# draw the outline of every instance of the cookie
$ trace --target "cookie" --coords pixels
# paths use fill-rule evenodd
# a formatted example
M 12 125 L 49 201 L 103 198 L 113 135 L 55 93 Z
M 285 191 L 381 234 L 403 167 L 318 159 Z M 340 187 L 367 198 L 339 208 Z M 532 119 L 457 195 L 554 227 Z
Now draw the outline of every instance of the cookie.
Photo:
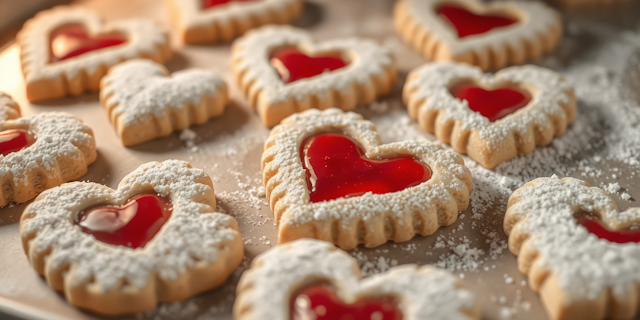
M 314 319 L 318 320 L 341 319 L 369 319 L 386 320 L 409 319 L 481 319 L 476 300 L 472 293 L 465 289 L 461 281 L 449 273 L 431 266 L 406 265 L 393 268 L 386 272 L 362 280 L 357 262 L 345 252 L 336 248 L 330 243 L 317 240 L 303 239 L 278 246 L 256 257 L 249 270 L 242 275 L 236 291 L 237 296 L 234 306 L 234 318 L 238 320 L 269 319 Z
M 24 249 L 33 267 L 55 291 L 61 291 L 72 305 L 106 315 L 113 315 L 140 312 L 154 308 L 158 302 L 174 302 L 221 285 L 241 262 L 243 257 L 243 243 L 237 228 L 237 222 L 229 215 L 215 212 L 216 202 L 211 179 L 203 170 L 193 168 L 186 161 L 168 160 L 161 163 L 155 162 L 144 164 L 124 178 L 115 190 L 99 184 L 87 182 L 72 182 L 44 192 L 24 210 L 20 223 L 20 233 Z
M 302 11 L 304 4 L 302 0 L 264 0 L 258 1 L 236 0 L 166 0 L 165 2 L 172 19 L 178 27 L 183 42 L 190 44 L 203 44 L 218 41 L 228 41 L 240 36 L 251 29 L 270 24 L 285 24 L 297 17 Z
M 137 59 L 121 63 L 111 68 L 106 76 L 101 81 L 100 99 L 123 145 L 130 146 L 160 137 L 166 136 L 177 130 L 182 130 L 194 124 L 203 124 L 211 118 L 222 114 L 228 101 L 227 86 L 221 78 L 209 71 L 195 69 L 178 71 L 170 75 L 164 66 L 149 60 Z
M 620 213 L 615 203 L 603 190 L 589 186 L 586 182 L 572 178 L 560 179 L 556 176 L 550 178 L 538 178 L 526 184 L 511 195 L 504 221 L 504 229 L 509 237 L 509 250 L 518 257 L 518 267 L 523 274 L 528 275 L 531 288 L 540 294 L 542 302 L 551 320 L 568 319 L 598 320 L 603 319 L 632 319 L 639 314 L 640 278 L 637 268 L 640 263 L 640 208 L 632 208 Z
M 232 68 L 239 85 L 251 104 L 256 110 L 266 126 L 272 127 L 291 114 L 312 108 L 325 109 L 335 107 L 344 110 L 354 109 L 357 104 L 372 103 L 377 97 L 388 93 L 397 77 L 396 68 L 390 51 L 371 40 L 354 38 L 329 40 L 320 44 L 314 43 L 309 34 L 303 30 L 287 26 L 268 26 L 248 32 L 244 37 L 235 41 L 232 50 Z
M 437 62 L 426 64 L 410 72 L 403 90 L 403 99 L 412 118 L 417 120 L 422 128 L 435 134 L 438 139 L 451 145 L 456 152 L 466 154 L 483 166 L 490 169 L 521 154 L 531 153 L 535 147 L 549 144 L 554 137 L 562 134 L 575 117 L 576 100 L 574 89 L 558 74 L 548 69 L 530 65 L 503 69 L 494 75 L 486 75 L 480 68 L 461 63 L 449 62 Z
M 380 138 L 373 123 L 363 120 L 359 114 L 333 109 L 323 111 L 313 109 L 289 117 L 271 131 L 262 156 L 262 169 L 266 195 L 279 230 L 278 241 L 283 243 L 302 238 L 314 238 L 332 242 L 344 249 L 351 249 L 361 243 L 368 247 L 374 247 L 389 241 L 402 242 L 411 239 L 415 234 L 426 235 L 434 233 L 440 226 L 452 224 L 457 218 L 459 212 L 467 208 L 472 184 L 472 178 L 461 157 L 453 152 L 446 151 L 439 145 L 427 142 L 407 141 L 381 145 Z
M 151 21 L 136 19 L 111 22 L 104 24 L 99 14 L 87 9 L 71 6 L 61 6 L 39 13 L 33 18 L 27 21 L 17 36 L 17 41 L 21 51 L 22 70 L 25 78 L 27 99 L 35 101 L 72 95 L 78 95 L 87 90 L 97 91 L 101 79 L 110 67 L 124 60 L 135 58 L 145 58 L 160 62 L 168 60 L 172 54 L 167 32 Z
M 19 118 L 20 112 L 18 105 L 6 94 L 0 92 L 0 182 L 2 186 L 0 193 L 0 207 L 5 206 L 10 202 L 23 203 L 35 197 L 38 193 L 66 182 L 77 179 L 87 172 L 87 167 L 96 160 L 97 155 L 95 142 L 92 129 L 71 114 L 59 112 L 51 112 L 43 113 L 33 116 Z
M 534 1 L 503 1 L 487 3 L 476 0 L 400 0 L 395 6 L 394 21 L 397 32 L 408 43 L 430 60 L 444 61 L 451 60 L 476 65 L 484 69 L 499 69 L 509 65 L 518 65 L 529 59 L 535 59 L 555 48 L 562 35 L 562 22 L 559 13 L 540 2 Z

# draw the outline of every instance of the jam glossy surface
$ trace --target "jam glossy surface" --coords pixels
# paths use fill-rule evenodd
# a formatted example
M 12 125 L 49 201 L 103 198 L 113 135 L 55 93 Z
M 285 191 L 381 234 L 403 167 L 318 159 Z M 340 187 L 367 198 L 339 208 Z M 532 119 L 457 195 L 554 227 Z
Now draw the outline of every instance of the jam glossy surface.
M 204 9 L 210 8 L 213 7 L 220 5 L 226 4 L 230 2 L 244 2 L 259 1 L 257 0 L 202 0 L 202 5 Z
M 585 214 L 576 214 L 574 217 L 577 223 L 587 229 L 587 231 L 595 235 L 599 238 L 615 243 L 629 243 L 631 242 L 636 243 L 640 242 L 640 229 L 632 229 L 634 230 L 627 229 L 614 231 L 607 228 L 596 216 Z
M 105 48 L 122 44 L 128 41 L 124 35 L 115 32 L 99 34 L 92 36 L 88 34 L 84 26 L 79 24 L 68 24 L 58 28 L 50 35 L 50 62 L 55 62 L 60 61 L 81 55 L 88 52 Z
M 467 100 L 470 109 L 481 114 L 492 122 L 496 121 L 526 106 L 531 101 L 531 96 L 529 92 L 515 85 L 504 86 L 493 90 L 487 90 L 472 83 L 461 83 L 451 88 L 450 93 L 455 97 L 461 100 Z
M 78 215 L 76 223 L 80 226 L 83 232 L 93 235 L 99 241 L 110 244 L 124 246 L 132 248 L 138 248 L 143 247 L 154 237 L 171 215 L 172 205 L 168 199 L 151 194 L 143 194 L 130 198 L 123 206 L 103 206 L 90 208 L 82 212 Z
M 10 129 L 12 130 L 0 131 L 0 153 L 5 156 L 13 152 L 19 151 L 35 143 L 36 139 L 34 135 L 27 130 L 19 129 Z
M 272 52 L 270 59 L 270 63 L 278 72 L 282 80 L 286 83 L 290 83 L 298 80 L 315 76 L 327 72 L 342 68 L 348 65 L 349 61 L 340 53 L 335 53 L 313 56 L 309 56 L 302 52 L 296 47 L 289 46 L 280 48 Z
M 390 298 L 370 298 L 358 300 L 351 304 L 344 303 L 337 295 L 330 286 L 322 284 L 308 287 L 301 290 L 294 295 L 291 301 L 290 312 L 290 320 L 402 320 L 403 316 L 396 302 Z
M 397 156 L 392 158 L 378 159 L 368 159 L 365 154 L 363 148 L 351 138 L 341 133 L 324 133 L 307 138 L 301 146 L 301 159 L 307 172 L 307 183 L 310 193 L 310 202 L 326 201 L 346 197 L 357 197 L 369 192 L 379 194 L 400 191 L 427 181 L 431 178 L 431 171 L 429 167 L 410 156 Z
M 444 20 L 449 22 L 456 30 L 459 38 L 464 38 L 468 36 L 485 33 L 495 28 L 504 27 L 518 23 L 519 19 L 503 15 L 491 15 L 493 14 L 482 15 L 474 13 L 460 6 L 453 4 L 445 4 L 438 7 L 436 11 Z

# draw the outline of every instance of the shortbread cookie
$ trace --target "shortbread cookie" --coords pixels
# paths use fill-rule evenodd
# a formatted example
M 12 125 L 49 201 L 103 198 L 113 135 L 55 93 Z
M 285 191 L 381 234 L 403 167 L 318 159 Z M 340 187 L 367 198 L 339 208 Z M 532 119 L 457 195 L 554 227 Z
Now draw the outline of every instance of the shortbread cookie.
M 60 6 L 40 13 L 26 23 L 16 38 L 21 50 L 22 68 L 26 83 L 27 98 L 32 101 L 61 97 L 68 95 L 78 95 L 86 90 L 98 91 L 100 80 L 110 67 L 124 60 L 135 58 L 146 58 L 161 62 L 170 59 L 171 50 L 167 32 L 158 25 L 149 21 L 140 19 L 110 22 L 104 25 L 98 13 L 83 8 L 70 6 Z
M 485 70 L 493 68 L 498 69 L 510 65 L 522 64 L 526 59 L 534 59 L 554 49 L 562 36 L 562 23 L 559 13 L 538 1 L 502 1 L 487 3 L 477 0 L 402 0 L 396 3 L 394 20 L 397 32 L 410 44 L 428 59 L 441 61 L 452 60 L 476 65 Z
M 22 203 L 34 198 L 38 193 L 66 182 L 79 178 L 87 172 L 87 167 L 97 159 L 96 146 L 92 130 L 71 114 L 58 112 L 41 113 L 35 116 L 16 118 L 20 114 L 18 106 L 8 95 L 0 93 L 0 182 L 2 186 L 0 193 L 0 207 L 4 206 L 11 202 Z
M 397 76 L 396 68 L 390 51 L 371 40 L 357 39 L 336 39 L 316 45 L 306 31 L 288 26 L 268 26 L 249 32 L 233 44 L 232 55 L 232 66 L 238 83 L 266 126 L 272 127 L 291 114 L 313 108 L 324 109 L 335 107 L 345 110 L 353 109 L 359 103 L 371 103 L 378 97 L 389 92 Z
M 427 142 L 407 141 L 380 145 L 380 138 L 373 123 L 364 120 L 356 113 L 345 113 L 337 109 L 322 111 L 314 109 L 290 116 L 272 130 L 266 142 L 262 160 L 263 179 L 267 198 L 279 229 L 279 242 L 283 243 L 302 238 L 314 238 L 332 242 L 344 249 L 353 248 L 362 243 L 367 247 L 375 247 L 389 240 L 400 242 L 410 240 L 415 234 L 426 235 L 434 233 L 440 226 L 452 224 L 457 218 L 459 212 L 467 208 L 472 184 L 472 178 L 461 157 L 453 152 L 446 151 L 439 145 Z
M 268 24 L 282 24 L 287 23 L 299 15 L 302 11 L 304 4 L 302 0 L 264 0 L 258 1 L 246 0 L 165 0 L 167 6 L 175 23 L 179 29 L 183 42 L 190 44 L 203 44 L 223 40 L 228 41 L 243 34 L 249 30 Z
M 303 239 L 278 246 L 258 256 L 252 263 L 251 268 L 243 274 L 236 291 L 237 296 L 234 306 L 234 318 L 238 320 L 279 319 L 301 320 L 305 319 L 326 320 L 345 319 L 410 320 L 427 319 L 434 320 L 457 319 L 461 320 L 480 319 L 479 311 L 476 300 L 472 293 L 465 289 L 461 281 L 449 273 L 431 266 L 406 265 L 393 268 L 386 272 L 362 280 L 358 265 L 354 259 L 328 242 L 308 239 Z
M 412 118 L 417 119 L 421 127 L 427 131 L 434 133 L 439 140 L 451 144 L 456 152 L 465 153 L 483 166 L 490 169 L 518 155 L 531 153 L 536 146 L 549 144 L 555 136 L 562 134 L 575 117 L 576 100 L 573 88 L 559 74 L 547 69 L 530 65 L 503 69 L 494 75 L 485 75 L 480 68 L 461 63 L 447 62 L 437 62 L 423 65 L 410 73 L 404 88 L 403 97 Z
M 177 130 L 182 130 L 194 124 L 203 124 L 211 118 L 222 114 L 228 101 L 227 86 L 221 78 L 209 71 L 193 69 L 176 72 L 170 76 L 165 67 L 150 60 L 137 59 L 124 62 L 113 67 L 101 82 L 100 99 L 109 116 L 109 118 L 124 146 L 130 146 L 159 137 L 166 136 Z
M 509 237 L 509 248 L 518 258 L 518 265 L 521 272 L 529 276 L 529 284 L 535 291 L 540 293 L 543 304 L 552 320 L 567 319 L 595 320 L 604 319 L 631 319 L 640 313 L 640 274 L 638 270 L 640 259 L 640 208 L 633 208 L 621 213 L 612 199 L 601 189 L 590 187 L 586 182 L 571 178 L 560 179 L 555 177 L 535 179 L 514 192 L 510 197 L 504 221 L 504 229 Z
M 55 290 L 64 292 L 65 297 L 72 305 L 107 315 L 141 312 L 155 307 L 157 303 L 179 301 L 222 284 L 241 262 L 243 257 L 243 244 L 234 219 L 228 215 L 215 212 L 216 202 L 211 179 L 205 172 L 183 161 L 168 160 L 161 163 L 153 162 L 142 165 L 123 179 L 116 190 L 95 183 L 85 182 L 69 183 L 42 193 L 23 213 L 20 224 L 20 233 L 25 251 L 35 270 L 46 278 L 47 283 Z

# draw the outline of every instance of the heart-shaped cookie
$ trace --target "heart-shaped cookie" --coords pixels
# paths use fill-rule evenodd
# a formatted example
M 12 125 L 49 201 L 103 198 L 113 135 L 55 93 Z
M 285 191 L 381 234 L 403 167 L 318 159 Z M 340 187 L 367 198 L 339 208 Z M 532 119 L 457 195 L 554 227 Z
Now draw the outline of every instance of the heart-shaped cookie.
M 576 100 L 573 88 L 558 74 L 548 69 L 530 65 L 503 69 L 494 75 L 485 75 L 480 68 L 461 63 L 447 62 L 437 62 L 426 64 L 412 71 L 409 75 L 403 91 L 403 98 L 411 117 L 417 119 L 422 128 L 429 132 L 434 132 L 439 140 L 450 144 L 458 153 L 465 153 L 483 166 L 490 169 L 520 154 L 529 154 L 537 146 L 550 144 L 554 136 L 562 134 L 575 117 Z
M 173 21 L 179 28 L 183 42 L 191 44 L 203 44 L 221 40 L 228 41 L 247 32 L 248 30 L 269 24 L 282 24 L 287 23 L 299 15 L 302 11 L 304 4 L 302 0 L 218 0 L 214 1 L 208 0 L 165 0 Z
M 331 243 L 308 239 L 303 239 L 277 246 L 255 258 L 250 269 L 243 274 L 237 287 L 234 308 L 234 318 L 238 320 L 277 319 L 301 320 L 306 319 L 328 320 L 333 319 L 367 319 L 392 320 L 403 319 L 407 320 L 422 319 L 481 319 L 476 300 L 472 293 L 465 289 L 463 283 L 448 272 L 429 266 L 407 265 L 393 268 L 385 273 L 372 276 L 362 280 L 357 262 L 346 253 L 336 248 Z
M 207 174 L 183 161 L 168 160 L 161 163 L 153 162 L 142 165 L 123 179 L 115 190 L 99 184 L 86 182 L 73 182 L 44 192 L 26 208 L 21 218 L 20 231 L 24 249 L 35 270 L 46 278 L 48 284 L 57 291 L 63 291 L 67 300 L 75 306 L 108 315 L 141 312 L 155 307 L 158 302 L 175 302 L 222 284 L 243 260 L 243 246 L 236 222 L 231 216 L 215 212 L 216 202 L 211 180 Z M 137 232 L 154 233 L 145 244 L 134 245 Z M 153 216 L 159 214 L 165 217 L 159 221 Z M 147 210 L 135 210 L 142 205 Z
M 633 208 L 620 213 L 615 203 L 603 190 L 589 186 L 586 182 L 571 178 L 560 179 L 555 176 L 551 178 L 538 178 L 521 187 L 511 195 L 504 221 L 504 229 L 509 237 L 509 248 L 518 258 L 518 265 L 521 272 L 529 276 L 529 284 L 535 291 L 540 293 L 542 301 L 551 319 L 631 319 L 640 314 L 640 274 L 637 267 L 640 263 L 640 238 L 637 233 L 640 222 L 640 208 Z
M 27 22 L 16 38 L 21 50 L 22 69 L 26 83 L 27 98 L 31 101 L 35 101 L 72 95 L 77 95 L 87 90 L 98 91 L 100 80 L 110 67 L 124 60 L 136 58 L 146 58 L 161 62 L 168 60 L 172 55 L 167 32 L 159 26 L 149 21 L 139 19 L 113 22 L 104 25 L 98 13 L 83 8 L 70 6 L 60 6 L 49 10 L 41 12 Z
M 396 4 L 394 18 L 397 32 L 410 44 L 430 60 L 453 60 L 479 66 L 483 69 L 499 69 L 509 65 L 521 64 L 528 59 L 534 59 L 554 49 L 562 36 L 562 26 L 560 14 L 540 2 L 506 1 L 487 3 L 476 0 L 402 0 Z
M 379 136 L 373 124 L 354 113 L 345 113 L 337 109 L 322 111 L 312 109 L 289 117 L 273 129 L 265 144 L 262 160 L 263 179 L 267 197 L 279 229 L 279 242 L 283 243 L 302 238 L 314 238 L 333 242 L 344 249 L 353 248 L 362 243 L 368 247 L 375 247 L 389 240 L 400 242 L 410 240 L 415 234 L 430 235 L 443 225 L 449 225 L 457 219 L 458 213 L 467 207 L 472 184 L 471 174 L 457 154 L 443 150 L 441 146 L 425 142 L 407 141 L 381 145 Z M 368 170 L 372 163 L 378 163 L 384 172 Z M 393 161 L 396 167 L 384 168 L 384 162 Z M 344 152 L 357 153 L 350 159 L 345 159 Z M 328 143 L 319 140 L 329 136 Z M 332 139 L 332 135 L 343 141 Z M 349 171 L 343 171 L 349 165 Z
M 92 130 L 71 114 L 58 112 L 41 113 L 34 116 L 20 118 L 20 110 L 17 104 L 7 95 L 0 91 L 0 181 L 3 187 L 0 193 L 0 207 L 12 202 L 22 203 L 28 201 L 44 190 L 54 187 L 66 182 L 77 179 L 87 172 L 87 167 L 97 159 L 96 146 Z
M 136 59 L 124 62 L 113 67 L 101 82 L 100 99 L 118 135 L 125 146 L 129 146 L 144 142 L 159 137 L 166 136 L 177 130 L 182 130 L 194 124 L 203 124 L 211 118 L 222 114 L 228 101 L 227 86 L 221 78 L 211 72 L 195 69 L 178 71 L 169 76 L 168 72 L 164 66 L 149 60 Z
M 257 111 L 265 125 L 270 127 L 275 125 L 291 114 L 312 108 L 323 109 L 335 107 L 345 110 L 353 109 L 359 103 L 370 103 L 380 96 L 388 93 L 397 76 L 395 66 L 390 51 L 371 40 L 357 39 L 338 39 L 316 44 L 306 31 L 288 26 L 269 26 L 253 30 L 234 42 L 232 52 L 232 66 L 236 79 L 250 103 Z M 293 75 L 302 75 L 302 77 L 294 76 L 295 81 L 291 81 Z M 319 66 L 309 64 L 320 62 Z

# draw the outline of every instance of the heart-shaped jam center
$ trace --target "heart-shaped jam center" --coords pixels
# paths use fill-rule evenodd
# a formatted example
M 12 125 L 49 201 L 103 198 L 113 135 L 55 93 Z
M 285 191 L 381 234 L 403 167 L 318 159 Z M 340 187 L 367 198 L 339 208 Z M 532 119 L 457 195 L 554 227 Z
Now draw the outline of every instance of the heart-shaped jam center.
M 171 215 L 172 207 L 171 203 L 168 199 L 151 194 L 143 194 L 130 198 L 123 206 L 100 206 L 86 209 L 78 215 L 76 222 L 81 228 L 83 232 L 93 235 L 99 241 L 110 244 L 124 246 L 132 248 L 138 248 L 143 247 L 154 237 Z
M 321 55 L 309 56 L 302 52 L 297 47 L 287 46 L 275 50 L 271 53 L 270 62 L 273 67 L 277 70 L 281 78 L 286 83 L 290 83 L 305 78 L 311 77 L 345 67 L 350 63 L 341 53 L 326 53 Z
M 599 218 L 589 214 L 576 214 L 574 217 L 578 225 L 585 227 L 587 231 L 595 235 L 599 238 L 615 243 L 629 243 L 631 242 L 636 243 L 640 242 L 640 228 L 634 229 L 612 230 L 605 226 Z
M 493 29 L 512 25 L 517 23 L 520 21 L 516 18 L 501 14 L 489 14 L 483 15 L 474 13 L 458 5 L 452 4 L 443 4 L 438 7 L 436 12 L 456 30 L 459 38 L 464 38 L 468 36 L 485 33 Z
M 55 62 L 67 59 L 92 51 L 122 44 L 127 42 L 127 38 L 122 34 L 115 32 L 106 33 L 95 35 L 89 35 L 83 25 L 79 24 L 68 24 L 58 28 L 50 34 L 50 62 Z
M 257 0 L 202 0 L 202 5 L 204 10 L 205 9 L 213 7 L 220 5 L 226 4 L 230 2 L 244 2 L 259 1 Z
M 0 153 L 5 156 L 13 152 L 19 151 L 35 143 L 36 139 L 34 135 L 27 130 L 19 129 L 10 129 L 12 130 L 0 131 Z
M 492 122 L 496 121 L 526 106 L 531 101 L 531 96 L 529 92 L 515 85 L 508 85 L 492 90 L 487 90 L 470 82 L 466 82 L 454 86 L 450 89 L 450 93 L 455 97 L 461 100 L 466 100 L 470 109 L 481 114 Z
M 290 315 L 290 320 L 365 320 L 402 320 L 403 316 L 397 304 L 393 299 L 384 297 L 380 298 L 367 298 L 358 300 L 353 303 L 349 304 L 344 303 L 337 295 L 329 285 L 313 285 L 302 290 L 295 294 L 291 300 Z
M 362 147 L 350 137 L 339 133 L 324 133 L 307 138 L 302 144 L 300 156 L 307 173 L 307 183 L 310 193 L 310 202 L 326 201 L 344 197 L 357 197 L 369 192 L 376 194 L 381 194 L 399 191 L 421 184 L 431 178 L 431 171 L 428 166 L 410 156 L 400 155 L 382 159 L 368 159 Z

